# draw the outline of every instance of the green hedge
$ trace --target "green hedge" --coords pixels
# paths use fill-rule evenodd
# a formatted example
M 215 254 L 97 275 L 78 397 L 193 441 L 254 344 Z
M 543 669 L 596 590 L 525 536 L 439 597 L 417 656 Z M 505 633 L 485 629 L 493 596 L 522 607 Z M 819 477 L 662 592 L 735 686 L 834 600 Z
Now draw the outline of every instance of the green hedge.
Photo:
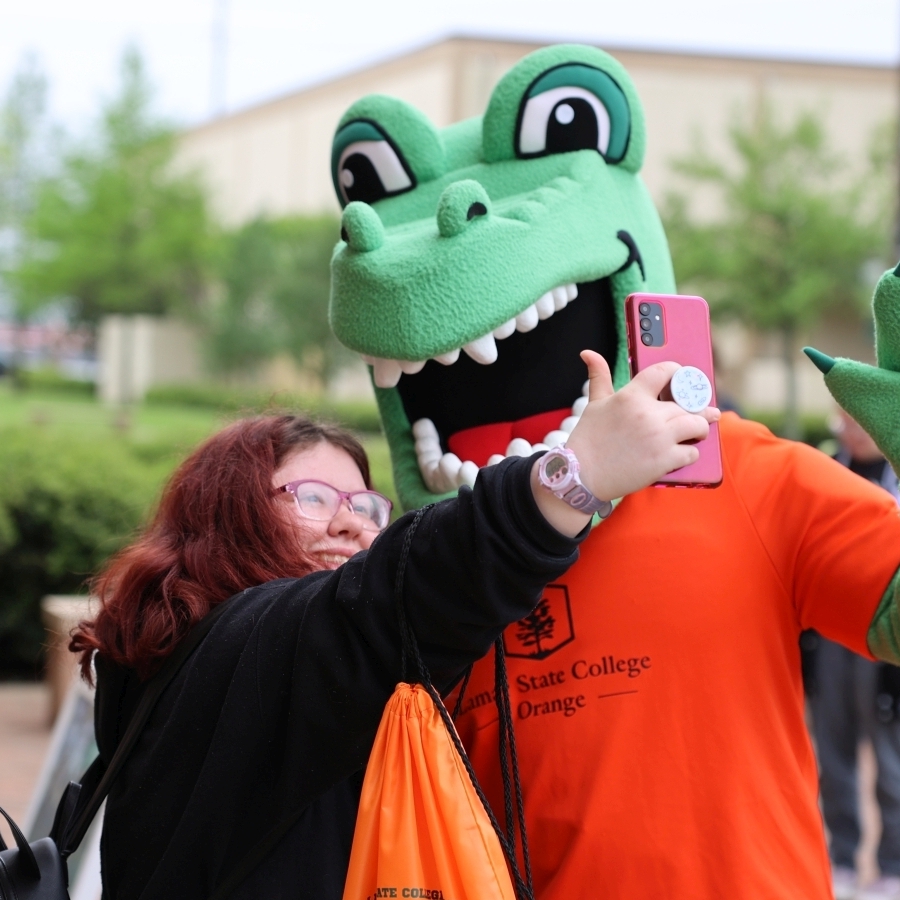
M 145 401 L 148 405 L 190 407 L 227 413 L 250 414 L 282 409 L 307 413 L 316 417 L 327 419 L 354 431 L 365 433 L 379 433 L 381 429 L 377 407 L 374 400 L 351 401 L 328 401 L 316 398 L 311 398 L 285 391 L 271 392 L 232 389 L 211 385 L 176 385 L 159 386 L 152 388 L 146 396 Z
M 96 390 L 94 381 L 74 379 L 67 377 L 54 368 L 46 367 L 37 369 L 18 369 L 10 376 L 18 390 L 42 392 L 46 394 L 81 397 L 94 397 Z
M 54 434 L 32 427 L 0 429 L 0 636 L 0 677 L 35 677 L 41 673 L 44 636 L 39 604 L 43 595 L 82 592 L 85 579 L 99 567 L 104 559 L 132 536 L 157 496 L 161 479 L 160 468 L 141 463 L 123 441 L 95 440 Z

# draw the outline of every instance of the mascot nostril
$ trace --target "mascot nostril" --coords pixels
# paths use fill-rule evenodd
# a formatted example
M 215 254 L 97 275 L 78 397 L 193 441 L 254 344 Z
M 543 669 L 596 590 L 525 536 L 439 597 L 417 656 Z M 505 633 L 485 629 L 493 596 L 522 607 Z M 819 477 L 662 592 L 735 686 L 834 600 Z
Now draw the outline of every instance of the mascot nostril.
M 384 243 L 385 233 L 383 224 L 379 216 L 370 205 L 362 202 L 357 201 L 349 203 L 343 213 L 341 227 L 341 237 L 349 246 L 352 250 L 360 252 L 369 252 L 379 249 Z
M 440 234 L 445 237 L 451 237 L 461 234 L 472 220 L 489 216 L 490 210 L 490 200 L 484 187 L 479 182 L 472 180 L 463 180 L 450 185 L 443 191 L 438 202 L 437 221 Z

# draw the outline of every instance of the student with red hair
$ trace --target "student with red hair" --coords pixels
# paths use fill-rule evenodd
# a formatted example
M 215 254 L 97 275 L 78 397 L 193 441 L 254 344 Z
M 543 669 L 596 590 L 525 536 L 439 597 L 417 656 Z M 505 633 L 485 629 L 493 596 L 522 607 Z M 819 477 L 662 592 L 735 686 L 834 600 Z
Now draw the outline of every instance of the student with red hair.
M 340 900 L 365 765 L 384 705 L 403 674 L 393 583 L 413 513 L 387 527 L 391 503 L 371 489 L 367 459 L 360 445 L 346 432 L 292 415 L 239 420 L 203 444 L 176 471 L 145 534 L 111 560 L 92 585 L 101 603 L 96 619 L 79 625 L 70 644 L 88 680 L 96 672 L 96 736 L 102 760 L 110 761 L 147 682 L 196 622 L 216 606 L 233 598 L 163 693 L 108 797 L 101 848 L 105 900 L 168 900 L 210 897 L 251 853 L 252 871 L 227 894 L 233 898 Z M 435 685 L 449 690 L 471 662 L 483 656 L 506 625 L 528 614 L 540 599 L 543 586 L 570 567 L 591 517 L 542 483 L 539 458 L 509 460 L 481 471 L 474 487 L 425 511 L 409 547 L 403 590 L 406 614 Z M 586 351 L 591 380 L 590 403 L 566 445 L 580 463 L 584 494 L 605 501 L 633 491 L 696 459 L 697 450 L 685 442 L 704 438 L 717 409 L 696 416 L 657 399 L 676 364 L 655 365 L 614 395 L 603 357 Z

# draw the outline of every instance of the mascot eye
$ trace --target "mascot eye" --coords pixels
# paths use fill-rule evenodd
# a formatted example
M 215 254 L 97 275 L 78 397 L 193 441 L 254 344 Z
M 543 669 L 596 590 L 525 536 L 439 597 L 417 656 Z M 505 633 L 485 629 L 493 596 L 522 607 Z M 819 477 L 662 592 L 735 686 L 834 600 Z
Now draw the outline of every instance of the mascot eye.
M 524 158 L 589 149 L 597 150 L 608 162 L 619 162 L 625 154 L 630 130 L 630 116 L 627 102 L 619 86 L 606 73 L 588 66 L 573 64 L 551 69 L 534 82 L 524 98 L 520 109 L 517 139 L 517 153 Z
M 560 87 L 545 92 L 528 100 L 525 106 L 519 133 L 519 150 L 524 155 L 548 154 L 588 149 L 595 149 L 605 156 L 608 150 L 610 137 L 610 116 L 602 102 L 587 90 L 576 87 Z
M 341 152 L 337 166 L 337 179 L 340 192 L 345 202 L 362 201 L 370 204 L 389 196 L 407 191 L 415 185 L 398 154 L 386 139 L 356 141 L 349 144 Z

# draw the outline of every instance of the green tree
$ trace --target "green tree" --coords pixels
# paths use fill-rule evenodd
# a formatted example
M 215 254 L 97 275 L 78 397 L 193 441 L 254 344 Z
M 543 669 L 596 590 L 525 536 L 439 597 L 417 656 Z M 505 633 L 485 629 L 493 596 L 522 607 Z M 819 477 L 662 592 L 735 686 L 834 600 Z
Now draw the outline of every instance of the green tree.
M 717 161 L 701 150 L 673 165 L 691 184 L 714 189 L 724 213 L 713 221 L 699 221 L 686 195 L 669 196 L 664 216 L 679 286 L 704 294 L 716 315 L 734 317 L 756 329 L 779 333 L 787 378 L 785 435 L 799 437 L 798 397 L 795 364 L 799 332 L 812 326 L 825 311 L 839 309 L 864 316 L 871 287 L 863 273 L 872 260 L 887 258 L 889 230 L 884 221 L 884 206 L 870 195 L 874 183 L 889 191 L 882 179 L 854 178 L 829 148 L 821 121 L 809 112 L 782 126 L 770 105 L 762 103 L 751 120 L 736 124 L 728 131 L 736 163 L 730 166 Z
M 209 305 L 208 323 L 212 363 L 221 371 L 248 370 L 279 354 L 288 354 L 301 365 L 316 372 L 325 380 L 340 365 L 345 353 L 331 333 L 327 318 L 330 278 L 330 259 L 339 231 L 339 223 L 332 216 L 272 219 L 261 217 L 228 234 L 222 244 L 219 268 L 222 289 L 216 301 Z
M 44 150 L 49 138 L 46 122 L 47 81 L 33 55 L 25 58 L 13 76 L 9 89 L 0 109 L 0 228 L 6 233 L 3 243 L 4 259 L 8 259 L 9 252 L 17 242 L 16 236 L 32 206 L 34 186 L 47 162 Z
M 95 139 L 64 158 L 59 174 L 38 184 L 33 212 L 25 220 L 23 256 L 14 273 L 19 308 L 25 315 L 55 301 L 66 300 L 75 319 L 93 324 L 105 313 L 160 313 L 195 309 L 204 294 L 213 236 L 204 191 L 196 176 L 174 172 L 175 132 L 151 112 L 151 92 L 141 59 L 134 49 L 123 56 L 121 92 L 105 107 Z
M 34 57 L 29 55 L 21 63 L 14 75 L 0 109 L 0 313 L 12 317 L 17 332 L 23 324 L 15 299 L 14 284 L 10 276 L 21 258 L 24 222 L 32 209 L 35 185 L 50 163 L 48 149 L 53 142 L 46 115 L 47 82 Z M 19 340 L 16 336 L 11 363 L 14 370 L 18 369 Z

